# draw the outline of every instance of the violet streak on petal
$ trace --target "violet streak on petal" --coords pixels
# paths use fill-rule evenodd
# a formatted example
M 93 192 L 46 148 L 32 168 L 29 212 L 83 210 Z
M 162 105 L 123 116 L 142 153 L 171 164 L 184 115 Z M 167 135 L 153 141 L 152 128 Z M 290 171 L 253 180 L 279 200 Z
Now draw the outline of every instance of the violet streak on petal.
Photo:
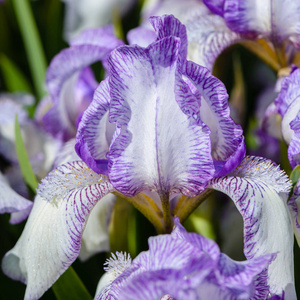
M 211 75 L 207 69 L 189 61 L 186 64 L 185 74 L 194 86 L 193 92 L 197 96 L 200 103 L 200 119 L 211 129 L 211 135 L 210 135 L 212 151 L 212 156 L 216 163 L 216 172 L 214 176 L 221 176 L 231 171 L 239 165 L 245 154 L 245 148 L 242 128 L 234 122 L 230 116 L 230 111 L 228 103 L 228 95 L 225 87 L 223 83 L 215 77 Z
M 59 167 L 48 175 L 39 186 L 37 197 L 35 199 L 34 206 L 24 230 L 15 247 L 6 254 L 2 262 L 2 269 L 6 275 L 16 280 L 19 280 L 27 284 L 25 296 L 25 300 L 40 298 L 43 294 L 73 262 L 79 254 L 82 234 L 89 214 L 98 201 L 107 194 L 113 190 L 113 188 L 106 178 L 95 173 L 86 166 L 82 161 L 65 164 Z
M 109 161 L 109 177 L 114 187 L 126 195 L 132 196 L 144 189 L 153 189 L 163 194 L 180 191 L 187 195 L 195 195 L 204 189 L 207 181 L 212 175 L 213 169 L 210 151 L 209 130 L 195 114 L 183 113 L 176 101 L 182 97 L 182 101 L 197 101 L 189 98 L 193 97 L 188 87 L 181 79 L 178 67 L 180 40 L 174 37 L 166 37 L 145 49 L 137 46 L 133 47 L 121 47 L 112 52 L 110 59 L 110 74 L 111 100 L 109 116 L 109 120 L 117 126 L 116 134 L 107 157 Z M 182 93 L 177 91 L 182 87 Z
M 223 192 L 231 197 L 242 216 L 244 221 L 244 250 L 245 256 L 249 259 L 270 253 L 278 253 L 276 258 L 269 267 L 268 274 L 268 281 L 271 293 L 280 295 L 284 292 L 290 296 L 288 299 L 296 299 L 294 286 L 293 255 L 293 235 L 291 222 L 287 205 L 288 194 L 291 187 L 291 183 L 286 174 L 282 171 L 270 161 L 265 159 L 253 157 L 246 157 L 241 164 L 231 175 L 217 178 L 211 180 L 208 186 L 209 187 Z
M 110 101 L 110 90 L 108 78 L 101 82 L 95 92 L 93 100 L 89 107 L 84 113 L 77 132 L 76 141 L 77 142 L 75 148 L 77 153 L 88 166 L 97 173 L 104 174 L 108 174 L 107 168 L 106 155 L 109 149 L 111 138 L 110 131 L 113 131 L 114 125 L 109 124 L 108 119 L 108 113 Z
M 263 271 L 276 255 L 268 255 L 243 262 L 236 262 L 221 253 L 216 243 L 204 237 L 194 233 L 189 233 L 179 224 L 179 219 L 175 217 L 175 230 L 170 234 L 149 238 L 149 250 L 141 253 L 134 259 L 129 267 L 106 287 L 102 285 L 102 290 L 97 294 L 96 299 L 116 299 L 120 300 L 137 299 L 151 300 L 156 299 L 174 299 L 178 300 L 191 299 L 207 299 L 211 297 L 215 299 L 266 299 L 269 291 Z

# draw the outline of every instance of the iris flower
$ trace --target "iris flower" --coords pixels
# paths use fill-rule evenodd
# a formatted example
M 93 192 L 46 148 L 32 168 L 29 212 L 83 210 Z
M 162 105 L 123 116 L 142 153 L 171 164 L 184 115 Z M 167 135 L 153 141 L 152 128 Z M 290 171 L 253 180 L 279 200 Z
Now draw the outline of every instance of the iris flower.
M 266 273 L 269 263 L 277 256 L 271 254 L 241 262 L 233 261 L 226 255 L 222 253 L 215 242 L 195 233 L 188 233 L 180 223 L 178 218 L 174 218 L 175 226 L 171 234 L 161 235 L 149 238 L 149 251 L 140 253 L 131 263 L 130 258 L 122 253 L 118 253 L 107 261 L 106 272 L 99 282 L 98 291 L 95 299 L 117 299 L 121 300 L 134 299 L 143 299 L 147 300 L 160 299 L 206 299 L 210 297 L 214 299 L 267 299 L 269 292 Z
M 97 88 L 92 102 L 81 119 L 77 135 L 76 151 L 83 160 L 65 164 L 50 173 L 40 184 L 32 212 L 22 235 L 14 248 L 7 253 L 2 263 L 2 268 L 9 277 L 27 284 L 25 299 L 35 299 L 40 297 L 76 259 L 80 251 L 82 235 L 89 215 L 97 203 L 101 204 L 107 194 L 120 195 L 131 203 L 151 221 L 159 233 L 172 231 L 175 215 L 182 221 L 198 206 L 210 189 L 220 190 L 231 197 L 244 219 L 244 251 L 247 259 L 257 258 L 267 254 L 277 254 L 276 258 L 270 265 L 267 272 L 267 281 L 271 295 L 286 295 L 295 300 L 293 265 L 293 233 L 287 201 L 291 184 L 286 174 L 270 161 L 261 158 L 249 157 L 244 158 L 245 150 L 241 127 L 235 124 L 229 115 L 228 96 L 224 85 L 205 68 L 186 60 L 187 50 L 187 40 L 185 26 L 172 16 L 150 19 L 158 38 L 146 48 L 139 46 L 122 46 L 115 49 L 108 59 L 109 75 Z
M 300 34 L 300 2 L 290 0 L 282 2 L 278 0 L 256 1 L 252 0 L 248 1 L 242 0 L 218 0 L 216 1 L 202 0 L 211 10 L 215 14 L 223 18 L 228 28 L 233 32 L 240 36 L 240 41 L 243 41 L 244 45 L 257 54 L 272 66 L 278 71 L 279 69 L 299 62 Z M 225 31 L 220 27 L 218 27 L 215 34 Z M 222 48 L 222 43 L 219 44 Z
M 172 14 L 187 26 L 189 47 L 188 51 L 190 59 L 200 64 L 205 66 L 211 70 L 217 58 L 225 48 L 235 43 L 240 43 L 260 57 L 277 71 L 290 65 L 299 63 L 300 31 L 300 4 L 296 1 L 290 0 L 285 2 L 278 0 L 274 1 L 270 0 L 261 1 L 249 0 L 189 0 L 186 7 L 190 7 L 191 9 L 184 8 L 181 0 L 168 0 L 164 1 L 152 1 L 144 7 L 144 25 L 149 14 L 155 15 Z M 211 11 L 206 11 L 208 7 Z

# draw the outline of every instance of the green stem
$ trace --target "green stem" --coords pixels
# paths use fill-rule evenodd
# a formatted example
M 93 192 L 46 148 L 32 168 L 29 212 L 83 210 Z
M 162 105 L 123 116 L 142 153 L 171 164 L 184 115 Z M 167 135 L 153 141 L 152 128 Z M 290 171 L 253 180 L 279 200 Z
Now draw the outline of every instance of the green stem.
M 177 208 L 178 213 L 176 214 L 180 219 L 181 223 L 188 218 L 188 217 L 204 200 L 211 194 L 213 190 L 209 189 L 207 189 L 204 191 L 196 197 L 191 198 L 187 198 L 184 202 L 184 204 L 179 208 Z
M 31 9 L 30 5 L 28 0 L 12 0 L 16 16 L 20 29 L 24 43 L 26 52 L 28 59 L 37 96 L 40 100 L 45 94 L 44 83 L 47 64 L 39 35 Z
M 162 205 L 163 212 L 164 226 L 164 231 L 165 233 L 169 233 L 172 231 L 173 227 L 173 217 L 172 219 L 169 203 L 169 194 L 167 193 L 163 194 L 161 194 L 160 197 Z
M 141 194 L 139 194 L 133 197 L 128 197 L 120 193 L 116 192 L 114 192 L 115 195 L 120 197 L 126 200 L 130 203 L 138 210 L 152 223 L 156 230 L 158 234 L 165 233 L 164 228 L 162 224 L 162 220 L 163 216 L 161 211 L 155 210 L 149 201 Z

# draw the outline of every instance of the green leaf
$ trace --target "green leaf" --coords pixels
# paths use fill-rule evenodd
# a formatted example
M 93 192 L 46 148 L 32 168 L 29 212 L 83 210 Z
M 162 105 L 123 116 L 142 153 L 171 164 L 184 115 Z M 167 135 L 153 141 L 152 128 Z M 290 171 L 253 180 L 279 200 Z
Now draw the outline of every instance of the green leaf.
M 92 298 L 91 296 L 82 282 L 72 267 L 69 267 L 65 273 L 61 275 L 61 276 L 55 283 L 52 287 L 57 299 L 60 300 L 91 300 Z
M 9 92 L 13 93 L 14 92 L 24 91 L 25 92 L 32 93 L 31 87 L 30 86 L 26 78 L 21 71 L 8 57 L 3 54 L 0 54 L 0 65 L 4 79 L 7 88 Z
M 24 43 L 32 75 L 35 88 L 37 95 L 40 99 L 45 95 L 44 83 L 47 64 L 41 41 L 39 35 L 35 22 L 31 8 L 28 0 L 12 0 L 12 1 L 17 19 Z
M 298 181 L 300 177 L 299 166 L 299 165 L 295 167 L 292 171 L 290 175 L 290 179 L 291 179 L 293 185 L 295 185 Z
M 18 121 L 18 117 L 16 114 L 15 119 L 15 143 L 16 151 L 20 166 L 22 174 L 27 185 L 31 188 L 33 192 L 35 192 L 38 184 L 38 182 L 32 169 L 28 156 L 24 143 L 21 133 L 20 126 Z

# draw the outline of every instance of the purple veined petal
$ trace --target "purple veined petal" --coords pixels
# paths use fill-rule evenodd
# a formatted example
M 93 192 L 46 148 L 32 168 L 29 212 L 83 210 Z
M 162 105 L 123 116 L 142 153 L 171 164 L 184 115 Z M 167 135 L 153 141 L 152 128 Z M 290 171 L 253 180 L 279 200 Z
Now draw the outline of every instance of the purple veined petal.
M 218 246 L 214 241 L 195 233 L 191 233 L 187 232 L 185 228 L 181 225 L 178 217 L 174 217 L 174 222 L 175 226 L 171 234 L 174 238 L 181 240 L 183 240 L 185 243 L 193 245 L 198 251 L 204 251 L 210 255 L 214 260 L 218 260 L 220 254 L 220 250 Z
M 212 156 L 215 161 L 216 171 L 214 176 L 221 176 L 231 171 L 237 167 L 245 155 L 245 148 L 242 128 L 234 122 L 230 116 L 230 111 L 228 103 L 228 95 L 225 87 L 222 82 L 212 75 L 209 70 L 190 61 L 186 62 L 186 69 L 184 73 L 194 86 L 193 91 L 200 101 L 200 119 L 210 128 L 211 132 L 210 136 L 212 148 Z
M 283 79 L 280 92 L 275 102 L 278 111 L 282 117 L 282 121 L 281 126 L 282 135 L 287 144 L 291 144 L 290 143 L 294 135 L 294 131 L 291 129 L 290 125 L 291 121 L 295 119 L 295 117 L 299 114 L 300 108 L 300 103 L 299 99 L 300 95 L 299 91 L 300 81 L 300 70 L 296 68 L 291 74 L 291 75 Z
M 289 210 L 292 217 L 292 222 L 296 239 L 297 239 L 298 245 L 300 245 L 300 181 L 299 179 L 295 187 L 294 188 L 293 194 L 288 203 Z
M 262 274 L 274 257 L 272 254 L 241 262 L 235 262 L 225 255 L 221 254 L 216 243 L 206 238 L 193 233 L 188 233 L 180 224 L 178 218 L 175 218 L 175 228 L 172 234 L 158 236 L 149 238 L 149 250 L 141 253 L 116 277 L 109 280 L 108 276 L 101 279 L 102 290 L 98 289 L 96 299 L 118 299 L 122 300 L 133 299 L 175 299 L 179 300 L 190 299 L 207 299 L 211 297 L 215 299 L 266 299 L 269 291 L 266 274 Z
M 299 45 L 300 5 L 297 1 L 288 0 L 283 2 L 279 0 L 273 1 L 263 1 L 258 2 L 253 0 L 249 1 L 241 0 L 225 0 L 224 7 L 224 17 L 229 28 L 235 32 L 254 37 L 263 37 L 271 39 L 276 44 L 280 44 L 289 38 L 297 47 Z
M 211 71 L 217 58 L 222 52 L 224 50 L 231 45 L 241 40 L 241 36 L 228 28 L 223 18 L 216 15 L 208 14 L 203 16 L 190 19 L 185 23 L 187 29 L 188 39 L 188 59 L 195 62 L 200 65 L 207 67 Z
M 203 0 L 203 3 L 215 14 L 220 15 L 218 16 L 223 16 L 224 10 L 223 12 L 224 2 L 227 0 Z
M 82 233 L 89 214 L 98 201 L 107 194 L 113 190 L 113 188 L 106 178 L 93 172 L 82 162 L 73 162 L 61 166 L 52 172 L 43 180 L 39 187 L 38 194 L 35 199 L 34 206 L 23 232 L 15 247 L 7 253 L 2 262 L 2 268 L 5 274 L 13 279 L 21 281 L 27 284 L 25 299 L 35 299 L 40 297 L 59 277 L 72 263 L 77 257 L 80 250 Z
M 151 45 L 145 49 L 137 46 L 127 47 L 121 47 L 112 52 L 110 59 L 110 74 L 111 100 L 109 121 L 117 126 L 116 134 L 107 157 L 109 161 L 109 178 L 116 189 L 127 195 L 134 195 L 140 191 L 152 189 L 164 194 L 181 191 L 185 194 L 196 194 L 203 190 L 207 181 L 212 176 L 213 168 L 210 152 L 209 131 L 192 111 L 183 113 L 177 102 L 184 102 L 188 105 L 190 101 L 195 102 L 193 96 L 188 87 L 180 78 L 177 67 L 180 45 L 179 39 L 174 37 L 167 37 Z
M 109 234 L 108 229 L 110 222 L 113 208 L 116 200 L 116 196 L 112 194 L 108 194 L 101 199 L 102 200 L 97 202 L 90 214 L 82 236 L 81 245 L 81 249 L 79 254 L 79 258 L 83 261 L 87 260 L 89 258 L 93 255 L 100 252 L 108 251 L 110 250 L 109 239 Z
M 98 85 L 90 68 L 85 67 L 66 78 L 61 88 L 58 102 L 54 102 L 54 106 L 47 111 L 43 118 L 43 124 L 47 132 L 51 133 L 55 137 L 65 141 L 75 136 L 76 132 L 77 118 L 88 106 L 92 100 L 94 91 Z
M 273 24 L 271 23 L 272 5 L 271 1 L 267 0 L 268 1 L 261 2 L 238 0 L 225 0 L 223 5 L 223 15 L 229 28 L 235 32 L 252 36 L 256 36 L 261 35 L 269 37 L 271 35 L 272 29 Z
M 299 112 L 297 116 L 290 124 L 291 129 L 294 131 L 294 135 L 293 135 L 290 143 L 288 149 L 288 155 L 289 161 L 292 167 L 293 168 L 294 168 L 298 165 L 300 165 L 300 117 Z
M 180 59 L 184 62 L 185 62 L 187 55 L 187 48 L 188 46 L 186 29 L 184 25 L 177 19 L 172 15 L 165 15 L 161 17 L 150 17 L 150 22 L 152 25 L 155 31 L 157 36 L 157 40 L 159 40 L 169 36 L 174 36 L 180 38 Z
M 32 201 L 30 201 L 16 193 L 9 185 L 7 181 L 4 176 L 0 172 L 0 214 L 7 213 L 14 213 L 11 218 L 10 221 L 11 224 L 16 224 L 21 222 L 26 219 L 30 212 L 33 204 Z
M 277 85 L 279 89 L 279 93 L 276 99 L 275 100 L 276 107 L 279 114 L 283 117 L 286 112 L 288 108 L 300 95 L 298 87 L 300 86 L 300 71 L 298 68 L 294 68 L 289 76 L 282 78 L 279 79 L 276 85 Z
M 79 44 L 63 50 L 57 55 L 54 58 L 51 62 L 46 75 L 46 81 L 48 89 L 54 103 L 55 104 L 59 102 L 60 94 L 63 87 L 65 81 L 81 69 L 88 66 L 97 61 L 102 61 L 106 60 L 111 50 L 115 49 L 115 45 L 106 44 L 104 40 L 103 42 L 104 46 L 100 46 L 92 44 Z M 108 38 L 108 43 L 110 40 Z
M 211 180 L 208 186 L 209 187 L 223 192 L 231 197 L 242 216 L 244 221 L 244 252 L 246 257 L 250 259 L 271 253 L 277 253 L 277 257 L 270 265 L 268 271 L 268 281 L 271 293 L 281 295 L 284 291 L 290 295 L 290 299 L 296 299 L 294 286 L 293 257 L 293 235 L 291 222 L 287 206 L 287 199 L 291 184 L 286 174 L 277 167 L 270 161 L 265 159 L 254 157 L 246 157 L 241 164 L 231 175 L 217 178 Z
M 147 28 L 143 27 L 138 27 L 129 31 L 127 35 L 127 39 L 130 45 L 134 45 L 134 44 L 138 45 L 142 47 L 146 47 L 156 40 L 157 36 L 154 30 L 152 29 Z
M 93 170 L 98 173 L 107 174 L 107 166 L 106 157 L 112 137 L 112 133 L 115 128 L 116 127 L 108 122 L 108 113 L 110 102 L 110 95 L 109 78 L 102 81 L 96 90 L 94 96 L 93 101 L 83 115 L 78 130 L 76 138 L 76 144 L 75 148 L 77 153 L 86 164 Z

